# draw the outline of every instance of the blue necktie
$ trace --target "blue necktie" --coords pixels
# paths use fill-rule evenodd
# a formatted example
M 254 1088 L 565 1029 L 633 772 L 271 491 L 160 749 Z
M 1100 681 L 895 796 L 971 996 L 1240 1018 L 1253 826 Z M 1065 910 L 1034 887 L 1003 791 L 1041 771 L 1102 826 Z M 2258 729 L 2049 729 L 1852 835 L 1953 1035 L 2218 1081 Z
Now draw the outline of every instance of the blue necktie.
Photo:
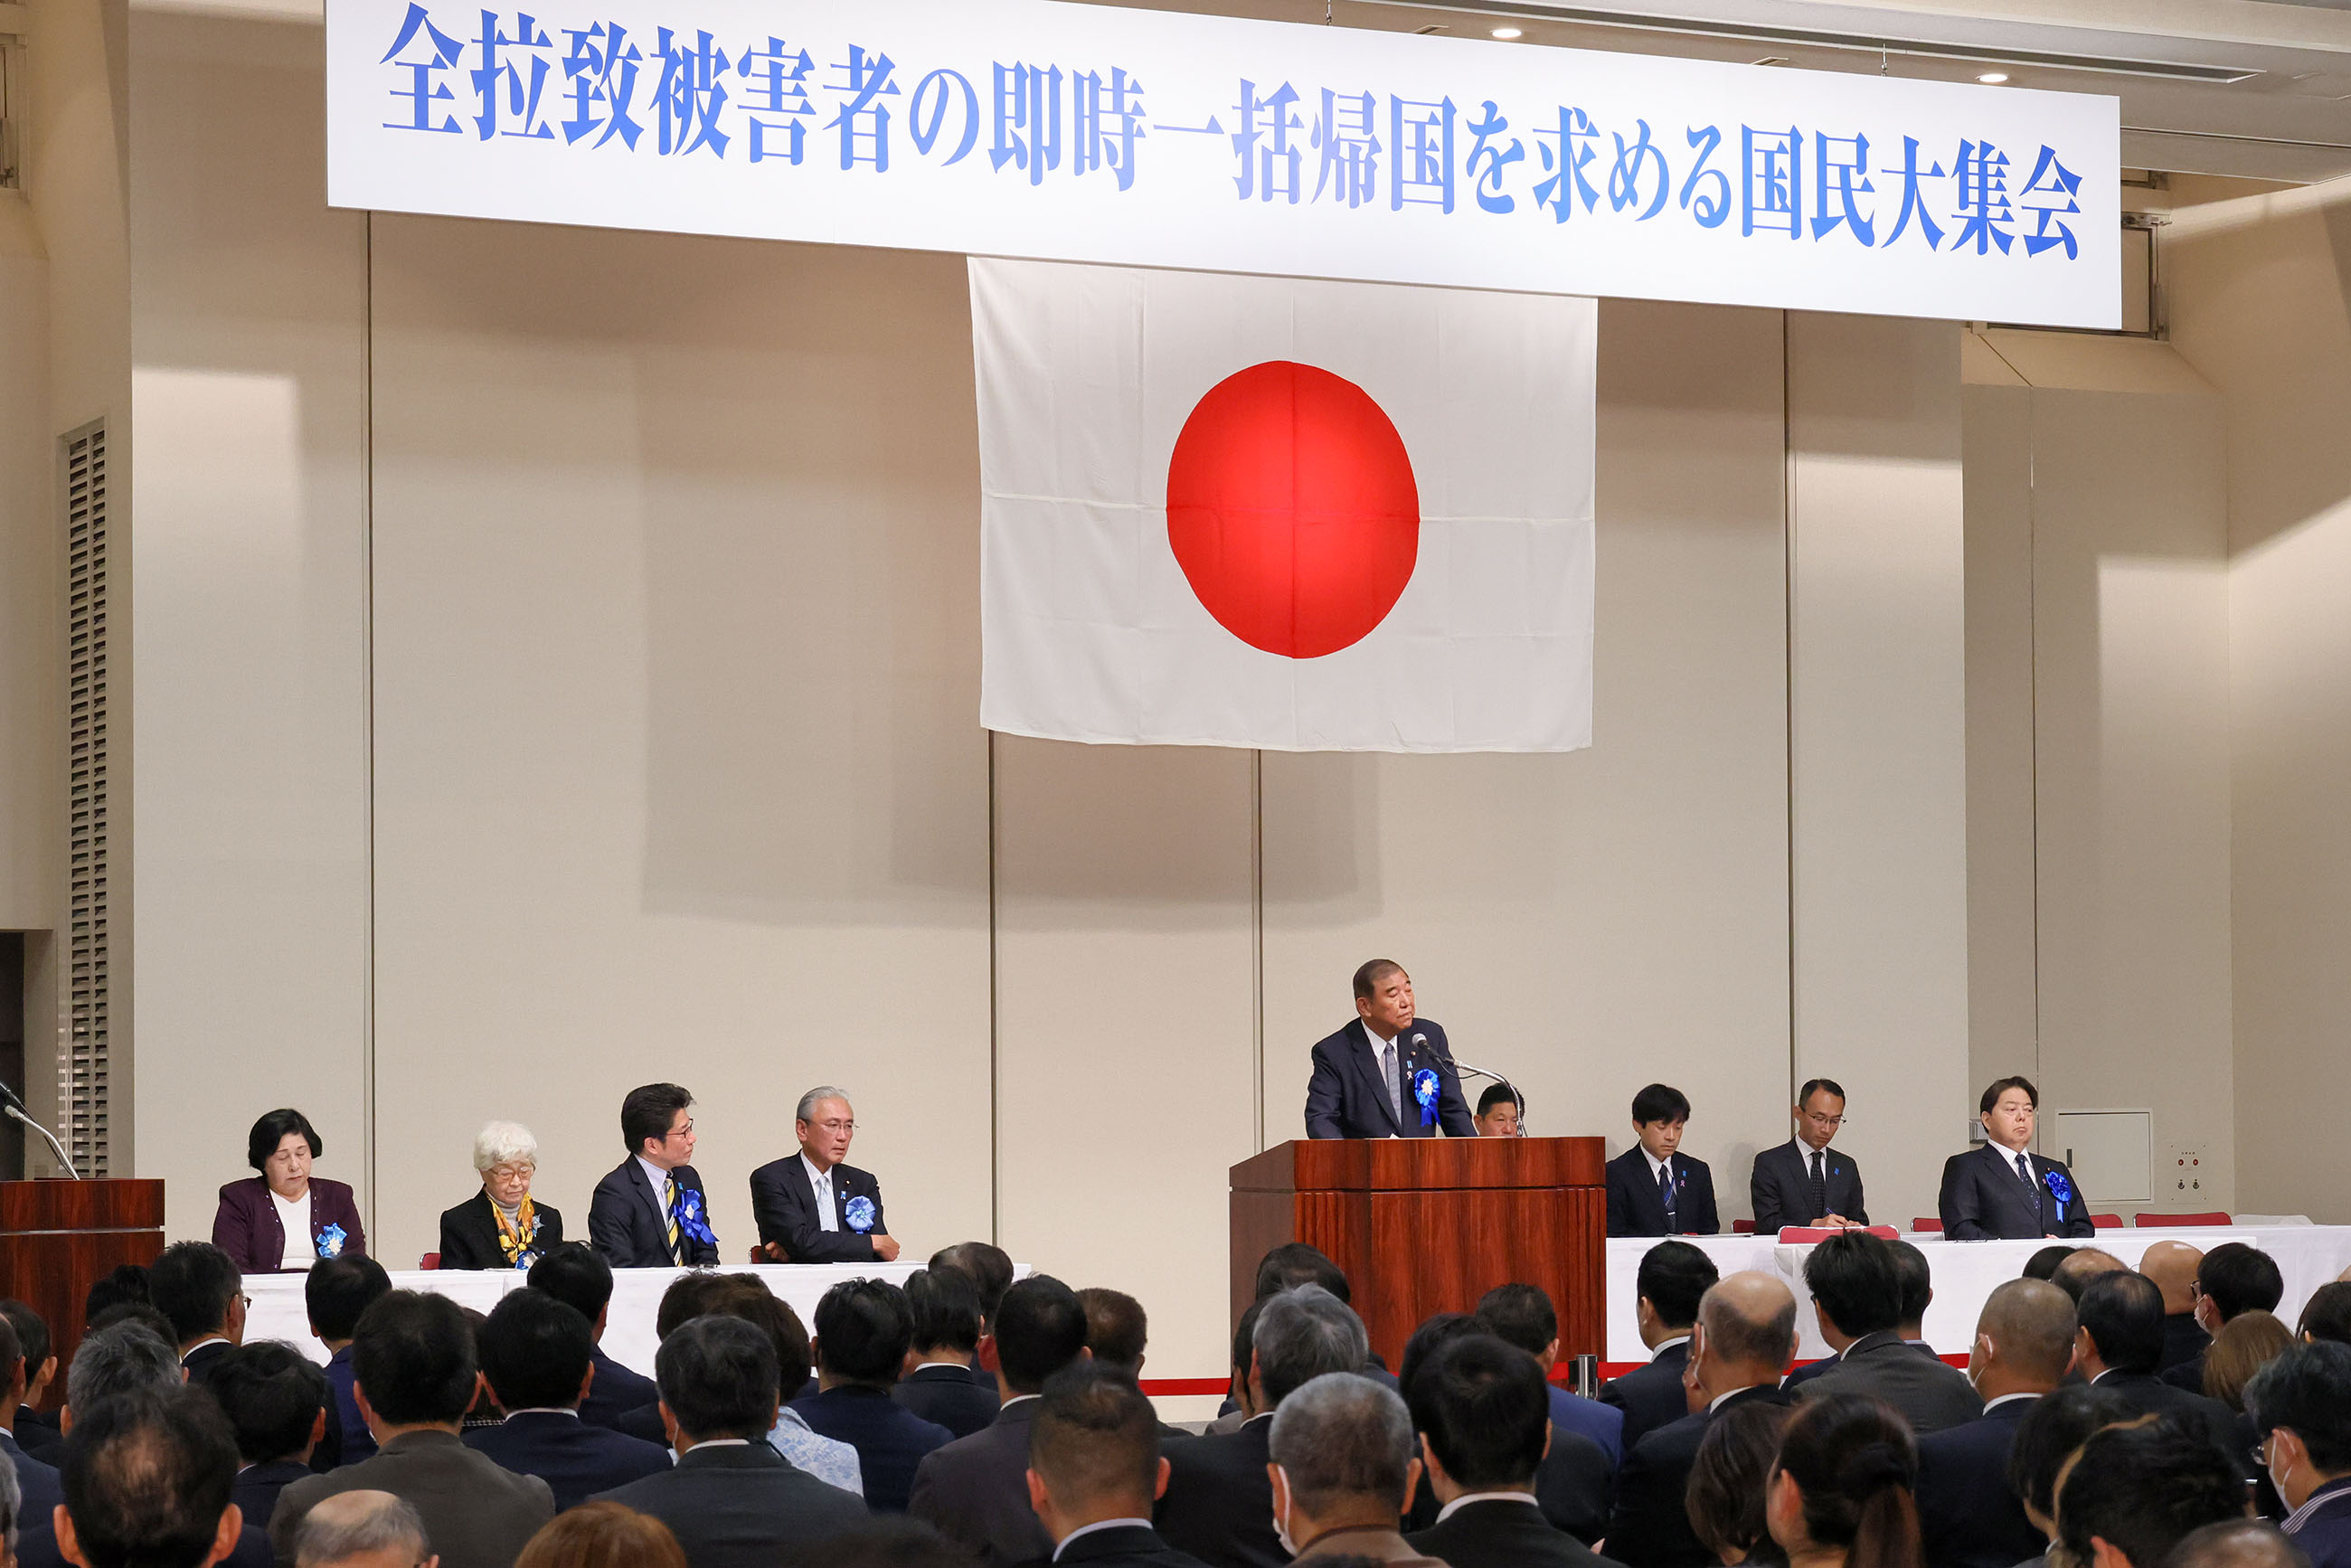
M 1665 1209 L 1668 1234 L 1678 1234 L 1675 1185 L 1669 1161 L 1660 1166 L 1658 1177 L 1660 1197 Z

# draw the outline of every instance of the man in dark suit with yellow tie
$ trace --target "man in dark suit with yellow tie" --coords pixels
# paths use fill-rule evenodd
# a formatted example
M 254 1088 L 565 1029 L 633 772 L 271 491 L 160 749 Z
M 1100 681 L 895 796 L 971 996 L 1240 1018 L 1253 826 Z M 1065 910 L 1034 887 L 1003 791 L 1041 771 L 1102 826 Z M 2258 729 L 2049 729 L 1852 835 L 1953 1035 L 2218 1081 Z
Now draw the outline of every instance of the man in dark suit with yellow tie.
M 597 1250 L 611 1267 L 700 1267 L 718 1264 L 719 1249 L 709 1222 L 705 1188 L 690 1162 L 695 1144 L 691 1092 L 675 1084 L 657 1083 L 634 1088 L 624 1099 L 620 1120 L 629 1156 L 598 1183 L 591 1198 L 588 1230 Z

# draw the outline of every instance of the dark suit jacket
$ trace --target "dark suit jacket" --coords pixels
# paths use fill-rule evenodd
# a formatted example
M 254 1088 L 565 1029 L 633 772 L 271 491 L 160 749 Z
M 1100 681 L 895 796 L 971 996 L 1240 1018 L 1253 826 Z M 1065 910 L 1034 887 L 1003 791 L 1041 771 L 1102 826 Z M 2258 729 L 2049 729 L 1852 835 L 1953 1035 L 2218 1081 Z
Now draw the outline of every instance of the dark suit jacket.
M 256 1176 L 222 1186 L 211 1239 L 237 1264 L 242 1273 L 281 1273 L 286 1244 L 284 1229 L 263 1177 Z M 343 1234 L 338 1255 L 367 1255 L 366 1239 L 351 1188 L 348 1185 L 313 1176 L 309 1182 L 311 1241 L 316 1255 L 321 1235 L 331 1226 L 340 1226 Z
M 1859 1339 L 1844 1351 L 1837 1366 L 1803 1385 L 1803 1397 L 1855 1392 L 1878 1398 L 1900 1412 L 1920 1436 L 1971 1421 L 1980 1415 L 1982 1401 L 1965 1375 L 1936 1357 L 1921 1354 L 1893 1331 L 1883 1331 Z
M 1841 1361 L 1841 1356 L 1834 1352 L 1828 1356 L 1792 1369 L 1782 1380 L 1781 1386 L 1792 1392 L 1833 1370 Z
M 824 1231 L 820 1223 L 813 1186 L 799 1153 L 758 1166 L 749 1177 L 754 1212 L 761 1243 L 779 1243 L 789 1262 L 802 1263 L 872 1262 L 877 1257 L 869 1235 L 887 1233 L 877 1178 L 863 1170 L 840 1164 L 832 1170 L 835 1231 Z M 862 1195 L 874 1206 L 870 1234 L 851 1229 L 847 1214 L 848 1200 Z
M 309 1466 L 281 1458 L 246 1467 L 235 1476 L 231 1499 L 243 1511 L 248 1526 L 265 1529 L 272 1515 L 278 1497 L 286 1486 L 312 1475 Z
M 1552 1385 L 1547 1386 L 1552 1423 L 1562 1430 L 1588 1437 L 1602 1448 L 1613 1468 L 1622 1461 L 1624 1447 L 1624 1411 Z
M 1628 1454 L 1647 1433 L 1688 1415 L 1687 1395 L 1680 1381 L 1689 1354 L 1687 1338 L 1656 1352 L 1649 1364 L 1604 1384 L 1598 1396 L 1601 1401 L 1624 1412 L 1623 1445 Z
M 2193 1392 L 2201 1392 L 2201 1358 L 2210 1343 L 2210 1337 L 2196 1322 L 2194 1312 L 2166 1314 L 2164 1322 L 2164 1347 L 2158 1364 L 2158 1373 L 2168 1381 L 2178 1381 L 2168 1375 L 2175 1369 L 2194 1362 L 2196 1368 L 2193 1383 L 2182 1385 Z
M 1553 1423 L 1551 1448 L 1541 1461 L 1535 1479 L 1535 1490 L 1541 1513 L 1549 1524 L 1587 1544 L 1600 1539 L 1607 1525 L 1616 1481 L 1617 1466 L 1597 1442 L 1580 1433 Z
M 2163 1367 L 2159 1362 L 2158 1378 L 2164 1383 L 2188 1393 L 2201 1394 L 2209 1343 L 2205 1346 L 2199 1347 L 2188 1358 L 2175 1364 Z
M 1540 1510 L 1517 1501 L 1495 1500 L 1469 1503 L 1443 1521 L 1406 1536 L 1408 1542 L 1426 1556 L 1461 1568 L 1593 1568 L 1598 1564 L 1613 1564 L 1614 1560 L 1597 1556 L 1581 1541 L 1547 1522 Z
M 14 1466 L 21 1495 L 16 1519 L 26 1525 L 49 1521 L 52 1510 L 63 1501 L 60 1473 L 56 1468 L 26 1455 L 11 1433 L 0 1433 L 0 1450 Z
M 235 1345 L 225 1339 L 208 1341 L 193 1348 L 180 1358 L 188 1380 L 193 1383 L 204 1381 L 209 1368 L 213 1363 L 235 1349 Z
M 423 1431 L 402 1434 L 384 1445 L 374 1458 L 325 1475 L 313 1475 L 286 1486 L 269 1522 L 269 1539 L 279 1564 L 292 1564 L 294 1542 L 302 1519 L 320 1500 L 353 1490 L 381 1490 L 406 1500 L 416 1509 L 443 1568 L 509 1568 L 529 1538 L 556 1511 L 547 1481 L 507 1471 L 447 1432 Z
M 2309 1557 L 2314 1568 L 2351 1568 L 2351 1478 L 2326 1482 L 2314 1490 L 2310 1500 L 2319 1504 L 2290 1539 Z
M 1171 1546 L 1219 1568 L 1280 1568 L 1290 1560 L 1273 1531 L 1270 1479 L 1269 1476 L 1270 1416 L 1251 1419 L 1233 1432 L 1207 1436 L 1163 1448 L 1171 1470 L 1167 1490 L 1155 1508 L 1155 1524 Z
M 57 1544 L 53 1524 L 47 1521 L 53 1516 L 46 1516 L 37 1530 L 26 1519 L 15 1558 L 19 1568 L 69 1568 Z M 273 1568 L 274 1560 L 269 1537 L 260 1522 L 248 1521 L 230 1555 L 222 1560 L 222 1568 Z
M 1155 1530 L 1134 1526 L 1124 1526 L 1099 1531 L 1072 1540 L 1055 1561 L 1061 1563 L 1094 1563 L 1108 1568 L 1207 1568 L 1198 1561 L 1169 1546 Z
M 1715 1558 L 1699 1542 L 1690 1523 L 1685 1504 L 1685 1494 L 1701 1439 L 1715 1413 L 1701 1409 L 1648 1433 L 1632 1448 L 1618 1477 L 1615 1505 L 1604 1534 L 1609 1552 L 1623 1561 L 1645 1568 L 1714 1568 Z M 1745 1390 L 1726 1400 L 1724 1407 L 1740 1403 L 1789 1404 L 1793 1397 L 1777 1387 L 1761 1386 Z
M 975 1373 L 968 1367 L 933 1364 L 918 1367 L 892 1388 L 892 1398 L 922 1418 L 947 1428 L 956 1437 L 967 1437 L 993 1423 L 1001 1406 L 993 1375 Z
M 498 1221 L 486 1191 L 477 1191 L 467 1200 L 441 1214 L 438 1267 L 444 1270 L 501 1270 L 517 1267 L 525 1269 L 540 1255 L 562 1243 L 562 1217 L 555 1207 L 532 1200 L 535 1230 L 520 1264 L 508 1264 L 500 1245 Z
M 1447 1137 L 1477 1136 L 1469 1107 L 1464 1099 L 1443 1028 L 1430 1020 L 1417 1018 L 1396 1037 L 1403 1114 L 1400 1124 L 1389 1100 L 1366 1028 L 1360 1017 L 1312 1046 L 1311 1074 L 1303 1114 L 1309 1138 L 1370 1138 L 1433 1136 L 1441 1129 Z M 1425 1067 L 1438 1074 L 1437 1124 L 1424 1126 L 1414 1090 L 1415 1075 Z M 1426 1038 L 1420 1048 L 1410 1043 L 1416 1033 Z
M 677 1538 L 691 1568 L 771 1568 L 784 1550 L 813 1544 L 862 1528 L 871 1520 L 866 1508 L 853 1497 L 790 1465 L 762 1440 L 746 1446 L 695 1447 L 681 1456 L 675 1467 L 602 1494 L 591 1500 L 613 1500 L 662 1520 Z
M 2117 1393 L 2129 1403 L 2135 1415 L 2177 1415 L 2201 1427 L 2213 1442 L 2230 1453 L 2240 1468 L 2250 1471 L 2252 1463 L 2236 1440 L 2237 1417 L 2220 1401 L 2176 1387 L 2149 1374 L 2110 1371 L 2095 1380 L 2095 1386 Z
M 655 1383 L 612 1359 L 598 1346 L 590 1353 L 594 1375 L 588 1397 L 580 1407 L 580 1417 L 590 1425 L 616 1430 L 623 1415 L 658 1402 L 659 1395 Z
M 2038 1155 L 2029 1155 L 2037 1185 L 2030 1193 L 2016 1174 L 2011 1152 L 1987 1142 L 1946 1160 L 1938 1199 L 1938 1210 L 1946 1239 L 2030 1239 L 2042 1236 L 2088 1238 L 2095 1234 L 2088 1200 L 2064 1164 Z M 2074 1198 L 2062 1206 L 2046 1185 L 2051 1171 L 2064 1172 Z
M 672 1267 L 675 1264 L 668 1250 L 665 1224 L 658 1216 L 659 1194 L 653 1190 L 637 1158 L 632 1155 L 598 1182 L 591 1197 L 589 1222 L 590 1239 L 611 1267 Z M 710 1267 L 721 1261 L 717 1245 L 695 1240 L 681 1230 L 680 1246 L 685 1266 Z M 708 1213 L 706 1186 L 692 1166 L 678 1166 L 669 1173 L 681 1196 L 688 1190 L 703 1193 L 705 1224 Z
M 1769 1237 L 1786 1226 L 1806 1226 L 1823 1215 L 1814 1209 L 1809 1171 L 1811 1152 L 1793 1140 L 1757 1154 L 1750 1177 L 1750 1197 L 1757 1235 Z M 1833 1146 L 1824 1152 L 1827 1211 L 1866 1225 L 1863 1181 L 1857 1165 L 1849 1155 Z
M 1607 1236 L 1630 1237 L 1716 1234 L 1719 1228 L 1710 1169 L 1705 1163 L 1677 1152 L 1669 1162 L 1677 1191 L 1676 1209 L 1677 1223 L 1669 1231 L 1663 1201 L 1642 1149 L 1637 1145 L 1606 1165 Z
M 547 1480 L 559 1512 L 591 1496 L 669 1469 L 672 1463 L 668 1449 L 588 1424 L 571 1414 L 528 1411 L 510 1416 L 500 1425 L 470 1429 L 463 1436 L 465 1446 L 487 1457 L 505 1469 Z
M 61 1449 L 63 1438 L 57 1414 L 35 1411 L 30 1406 L 19 1405 L 13 1430 L 21 1450 L 34 1458 L 55 1466 Z
M 1025 1480 L 1030 1425 L 1039 1402 L 1027 1399 L 1005 1406 L 989 1427 L 934 1449 L 921 1458 L 911 1490 L 908 1511 L 978 1554 L 984 1568 L 1005 1568 L 1050 1555 L 1053 1545 L 1029 1502 Z
M 350 1347 L 347 1345 L 332 1354 L 324 1370 L 329 1386 L 340 1438 L 342 1463 L 354 1465 L 375 1456 L 379 1449 L 373 1436 L 358 1409 L 354 1391 L 355 1381 Z
M 2007 1470 L 2017 1428 L 2036 1403 L 2021 1397 L 1983 1411 L 1977 1418 L 1919 1438 L 1919 1476 L 1915 1494 L 1928 1568 L 2010 1568 L 2039 1554 L 2048 1542 L 2024 1515 L 2021 1501 L 2008 1484 Z
M 883 1388 L 840 1385 L 792 1402 L 792 1407 L 816 1433 L 857 1448 L 865 1501 L 876 1512 L 904 1513 L 918 1466 L 926 1455 L 956 1440 L 955 1434 L 942 1425 L 926 1420 L 898 1403 Z

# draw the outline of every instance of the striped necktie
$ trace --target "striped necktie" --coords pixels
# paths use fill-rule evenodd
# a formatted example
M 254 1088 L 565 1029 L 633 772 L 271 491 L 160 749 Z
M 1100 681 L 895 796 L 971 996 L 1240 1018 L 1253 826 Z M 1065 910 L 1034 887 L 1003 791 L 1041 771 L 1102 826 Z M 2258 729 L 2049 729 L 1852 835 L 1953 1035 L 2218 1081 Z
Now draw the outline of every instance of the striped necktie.
M 666 1228 L 667 1249 L 673 1263 L 682 1263 L 680 1249 L 680 1228 L 676 1212 L 676 1187 L 674 1177 L 664 1176 L 664 1206 L 667 1219 Z

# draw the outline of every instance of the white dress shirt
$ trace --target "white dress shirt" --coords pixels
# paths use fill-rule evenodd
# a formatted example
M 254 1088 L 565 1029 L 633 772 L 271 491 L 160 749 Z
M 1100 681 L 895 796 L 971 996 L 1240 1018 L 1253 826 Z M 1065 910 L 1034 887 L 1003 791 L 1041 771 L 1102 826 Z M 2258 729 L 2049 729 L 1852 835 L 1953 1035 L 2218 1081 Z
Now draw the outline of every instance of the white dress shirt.
M 1153 1528 L 1153 1521 L 1146 1518 L 1117 1518 L 1094 1522 L 1074 1530 L 1058 1544 L 1053 1554 L 1052 1561 L 1058 1561 L 1069 1544 L 1088 1534 L 1113 1529 L 1133 1528 Z
M 804 1153 L 799 1157 L 810 1180 L 815 1197 L 820 1230 L 836 1233 L 840 1228 L 839 1214 L 832 1186 L 832 1171 L 820 1169 Z
M 1435 1522 L 1441 1523 L 1461 1509 L 1475 1503 L 1501 1500 L 1540 1506 L 1539 1499 L 1533 1493 L 1513 1490 L 1482 1491 L 1464 1494 L 1442 1507 Z
M 665 1187 L 674 1180 L 672 1173 L 638 1155 L 638 1164 L 647 1177 L 650 1185 L 652 1201 L 658 1220 L 665 1234 L 670 1216 L 664 1198 Z
M 1390 1107 L 1401 1122 L 1405 1097 L 1401 1076 L 1401 1046 L 1395 1044 L 1396 1036 L 1384 1036 L 1366 1019 L 1364 1022 L 1364 1034 L 1368 1040 L 1374 1073 L 1382 1084 L 1384 1093 L 1388 1094 Z M 1391 1051 L 1395 1052 L 1395 1071 L 1392 1075 L 1385 1054 Z

